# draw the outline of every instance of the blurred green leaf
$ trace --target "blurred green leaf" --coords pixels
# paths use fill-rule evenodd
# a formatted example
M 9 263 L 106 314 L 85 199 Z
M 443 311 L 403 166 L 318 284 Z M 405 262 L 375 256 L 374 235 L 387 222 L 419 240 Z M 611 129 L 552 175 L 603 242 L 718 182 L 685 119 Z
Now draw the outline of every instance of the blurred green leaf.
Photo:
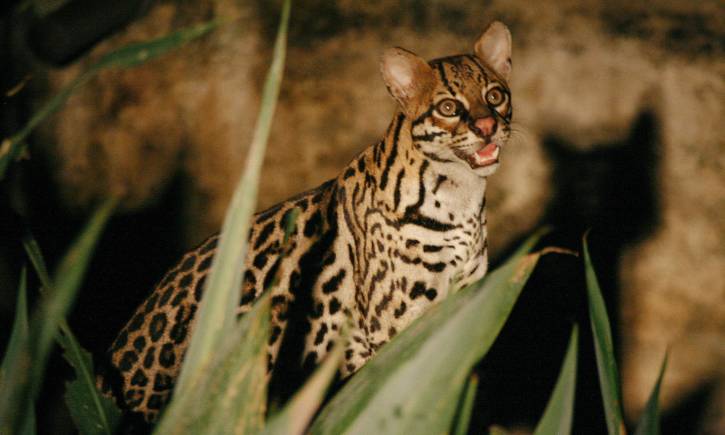
M 457 403 L 471 369 L 487 352 L 503 326 L 531 272 L 537 263 L 540 253 L 526 255 L 540 237 L 540 232 L 529 239 L 506 263 L 479 282 L 448 297 L 432 308 L 379 350 L 378 354 L 359 371 L 323 409 L 311 428 L 312 434 L 392 434 L 415 433 L 440 434 L 450 430 Z
M 32 336 L 36 341 L 36 347 L 33 354 L 38 363 L 35 367 L 33 392 L 37 392 L 43 376 L 46 361 L 52 345 L 52 341 L 57 332 L 59 324 L 63 322 L 67 313 L 74 302 L 96 245 L 106 224 L 117 204 L 118 200 L 114 198 L 106 201 L 98 207 L 84 229 L 68 250 L 57 267 L 53 281 L 55 285 L 52 293 L 48 293 L 43 299 L 42 308 L 33 322 L 37 329 L 37 335 Z
M 251 311 L 243 316 L 238 326 L 234 326 L 216 350 L 217 356 L 206 370 L 206 376 L 194 376 L 188 386 L 192 394 L 175 394 L 154 432 L 156 434 L 212 434 L 257 433 L 263 428 L 266 403 L 267 370 L 266 347 L 269 334 L 269 321 L 270 293 L 266 292 L 254 305 Z
M 118 49 L 104 56 L 92 65 L 84 72 L 72 81 L 40 108 L 20 131 L 8 139 L 0 140 L 0 180 L 3 179 L 10 163 L 19 157 L 25 148 L 25 141 L 32 131 L 45 119 L 60 109 L 74 92 L 92 79 L 102 70 L 111 67 L 133 67 L 155 58 L 187 42 L 205 35 L 217 26 L 219 22 L 213 21 L 174 32 L 166 36 L 146 42 L 133 43 Z
M 99 206 L 81 233 L 62 259 L 55 276 L 56 287 L 53 292 L 44 295 L 34 313 L 29 326 L 29 351 L 23 356 L 12 359 L 7 368 L 6 379 L 12 379 L 13 388 L 0 388 L 0 433 L 15 433 L 19 428 L 18 410 L 26 400 L 33 404 L 41 386 L 52 345 L 53 337 L 57 334 L 59 325 L 63 322 L 67 313 L 74 302 L 83 277 L 100 234 L 117 203 L 117 199 L 110 199 Z
M 586 279 L 589 304 L 589 313 L 595 349 L 600 385 L 609 435 L 620 435 L 626 433 L 622 415 L 621 395 L 619 387 L 619 377 L 615 357 L 610 325 L 605 304 L 594 269 L 591 262 L 586 236 L 583 240 Z
M 266 345 L 269 333 L 269 291 L 255 303 L 252 310 L 237 321 L 237 310 L 244 269 L 250 223 L 256 202 L 260 170 L 276 104 L 283 72 L 290 7 L 290 0 L 285 0 L 270 68 L 264 86 L 259 115 L 244 171 L 238 183 L 227 212 L 192 336 L 171 401 L 155 432 L 159 434 L 254 433 L 263 429 L 266 404 L 267 362 Z M 204 398 L 201 404 L 198 398 L 201 394 Z
M 464 389 L 454 427 L 452 434 L 457 435 L 467 435 L 473 408 L 475 396 L 477 391 L 479 381 L 478 380 L 478 375 L 472 374 L 469 378 Z
M 508 430 L 502 427 L 497 425 L 492 425 L 494 426 L 489 427 L 488 434 L 491 435 L 509 435 L 510 433 Z
M 31 365 L 28 316 L 27 293 L 27 270 L 23 268 L 21 273 L 15 310 L 15 317 L 10 337 L 0 369 L 0 389 L 7 394 L 2 396 L 8 400 L 25 400 L 25 405 L 18 404 L 15 410 L 22 413 L 23 417 L 19 423 L 20 427 L 18 433 L 24 435 L 32 435 L 36 433 L 36 419 L 34 405 L 28 398 L 22 399 L 22 393 L 26 387 L 27 379 L 26 375 L 19 379 L 14 374 L 18 372 L 27 373 Z M 6 425 L 12 422 L 0 422 L 0 433 L 12 433 L 12 426 Z M 1 403 L 0 413 L 4 414 L 3 410 L 9 404 Z
M 234 329 L 242 279 L 247 249 L 247 241 L 250 225 L 256 202 L 260 171 L 275 109 L 283 72 L 290 7 L 290 0 L 285 0 L 283 7 L 271 64 L 264 86 L 259 114 L 244 171 L 237 185 L 223 224 L 217 251 L 213 259 L 212 267 L 205 289 L 189 347 L 175 389 L 175 395 L 183 395 L 192 391 L 186 389 L 194 383 L 191 378 L 202 373 L 208 367 L 215 354 L 220 342 L 226 334 Z
M 657 380 L 638 423 L 635 435 L 660 435 L 660 429 L 659 395 L 661 385 L 668 361 L 668 354 L 666 353 L 659 372 Z
M 327 356 L 324 361 L 315 371 L 310 378 L 285 406 L 280 412 L 269 419 L 262 434 L 269 435 L 281 434 L 290 435 L 299 435 L 303 434 L 321 403 L 329 386 L 332 381 L 343 358 L 343 354 L 347 338 L 344 333 L 333 349 Z
M 543 414 L 534 432 L 534 435 L 565 435 L 570 434 L 572 426 L 576 385 L 577 359 L 578 339 L 578 327 L 575 325 L 572 331 L 569 343 L 556 385 Z
M 89 352 L 83 349 L 64 318 L 59 321 L 60 332 L 56 336 L 56 340 L 64 350 L 63 356 L 69 363 L 74 370 L 75 380 L 66 383 L 66 390 L 65 399 L 72 417 L 81 435 L 106 434 L 113 434 L 120 420 L 121 412 L 112 400 L 102 395 L 95 386 L 92 358 Z M 27 254 L 35 268 L 37 274 L 46 293 L 53 293 L 53 285 L 50 279 L 41 250 L 34 237 L 28 233 L 23 242 Z
M 28 356 L 22 354 L 27 352 L 27 347 L 29 340 L 27 296 L 27 272 L 24 267 L 21 272 L 15 309 L 15 316 L 12 329 L 0 370 L 0 384 L 4 388 L 8 388 L 6 382 L 9 381 L 7 374 L 10 367 L 15 361 Z
M 64 350 L 63 356 L 73 368 L 76 378 L 66 384 L 65 400 L 72 417 L 80 434 L 84 435 L 103 434 L 113 434 L 120 420 L 121 412 L 112 400 L 102 395 L 96 387 L 94 380 L 94 371 L 91 354 L 80 346 L 76 338 L 71 334 L 65 332 L 58 335 L 57 339 Z

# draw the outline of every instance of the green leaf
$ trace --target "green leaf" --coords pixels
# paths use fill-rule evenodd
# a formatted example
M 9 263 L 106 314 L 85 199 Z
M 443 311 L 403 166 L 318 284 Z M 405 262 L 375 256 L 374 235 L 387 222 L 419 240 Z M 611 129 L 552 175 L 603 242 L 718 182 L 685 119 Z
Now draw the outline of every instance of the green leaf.
M 290 7 L 290 0 L 284 2 L 271 66 L 264 85 L 259 115 L 248 155 L 245 169 L 237 185 L 225 218 L 216 252 L 191 339 L 171 401 L 154 433 L 161 434 L 179 434 L 256 433 L 263 428 L 266 403 L 267 370 L 266 347 L 269 334 L 269 305 L 270 293 L 266 292 L 255 304 L 252 310 L 237 321 L 237 310 L 247 248 L 247 238 L 256 201 L 260 171 L 278 95 L 283 72 Z
M 668 359 L 668 354 L 666 353 L 663 360 L 656 383 L 646 405 L 643 413 L 638 423 L 635 435 L 660 435 L 659 394 L 661 385 L 666 368 Z
M 609 435 L 618 435 L 626 433 L 623 421 L 621 403 L 621 395 L 619 387 L 619 377 L 616 363 L 609 319 L 607 315 L 606 307 L 590 257 L 586 236 L 583 240 L 586 279 L 589 304 L 589 314 L 594 342 L 600 385 Z
M 0 389 L 0 433 L 14 433 L 19 427 L 18 419 L 20 407 L 26 400 L 33 404 L 42 383 L 54 336 L 57 334 L 59 325 L 63 322 L 67 313 L 74 302 L 84 274 L 99 236 L 117 203 L 117 199 L 110 199 L 102 204 L 95 212 L 84 229 L 62 259 L 55 276 L 55 291 L 44 296 L 30 321 L 29 330 L 29 351 L 24 357 L 12 360 L 5 375 L 18 387 Z
M 103 69 L 114 67 L 133 67 L 159 56 L 187 42 L 205 35 L 217 26 L 219 22 L 213 21 L 174 32 L 166 36 L 146 42 L 129 44 L 114 51 L 104 56 L 67 85 L 39 109 L 22 129 L 10 138 L 0 141 L 0 180 L 3 179 L 10 163 L 19 157 L 26 147 L 25 141 L 32 131 L 45 119 L 60 109 L 74 92 L 92 79 Z
M 538 234 L 529 239 L 519 251 L 501 267 L 487 275 L 484 280 L 450 296 L 432 308 L 380 349 L 379 353 L 360 370 L 323 409 L 311 428 L 312 434 L 360 434 L 447 433 L 451 427 L 457 403 L 471 369 L 487 352 L 503 326 L 528 277 L 537 263 L 540 253 L 526 255 L 539 238 Z
M 489 426 L 488 435 L 510 435 L 510 433 L 506 428 L 496 425 L 494 425 L 490 427 Z
M 0 385 L 5 386 L 4 381 L 8 381 L 7 373 L 11 365 L 16 361 L 22 358 L 29 341 L 29 336 L 27 308 L 27 271 L 23 267 L 21 273 L 17 297 L 14 321 L 10 336 L 0 370 Z
M 120 421 L 121 413 L 112 400 L 100 394 L 94 382 L 94 372 L 91 354 L 80 346 L 76 338 L 71 334 L 58 335 L 58 340 L 64 350 L 63 356 L 70 364 L 74 370 L 76 378 L 72 381 L 66 383 L 66 390 L 65 397 L 66 403 L 77 428 L 82 435 L 105 434 L 109 435 L 114 433 L 117 426 Z
M 43 298 L 41 310 L 33 321 L 38 333 L 32 337 L 36 340 L 36 346 L 32 355 L 37 359 L 38 363 L 35 367 L 34 379 L 35 383 L 32 391 L 37 392 L 40 384 L 49 352 L 58 329 L 59 324 L 63 322 L 67 313 L 74 302 L 96 245 L 101 234 L 106 224 L 117 204 L 118 200 L 114 198 L 106 201 L 100 206 L 96 210 L 84 229 L 66 253 L 59 264 L 54 275 L 54 291 Z
M 322 364 L 318 367 L 310 378 L 285 406 L 281 412 L 270 418 L 263 432 L 266 435 L 284 434 L 291 435 L 302 435 L 324 398 L 327 389 L 334 378 L 340 363 L 343 359 L 344 345 L 347 339 L 344 333 L 334 348 L 327 356 Z
M 251 311 L 243 316 L 239 325 L 230 332 L 217 350 L 217 357 L 207 369 L 205 376 L 195 376 L 189 385 L 193 394 L 175 394 L 156 429 L 154 434 L 211 434 L 256 433 L 263 428 L 266 397 L 267 373 L 266 346 L 269 334 L 270 300 L 270 293 L 266 292 L 254 305 Z
M 72 417 L 80 433 L 84 435 L 89 434 L 112 434 L 120 421 L 121 413 L 112 400 L 102 395 L 96 387 L 94 380 L 94 372 L 91 354 L 83 349 L 64 318 L 60 320 L 59 325 L 60 333 L 55 336 L 57 343 L 64 349 L 63 355 L 74 370 L 76 380 L 66 383 L 66 390 L 65 399 Z M 29 234 L 24 238 L 23 245 L 35 269 L 46 294 L 54 292 L 54 287 L 49 277 L 43 256 L 39 246 L 33 236 Z
M 534 435 L 563 435 L 570 434 L 573 420 L 574 403 L 576 384 L 577 360 L 578 338 L 578 327 L 575 325 L 572 331 L 569 343 L 555 388 L 548 402 L 543 415 L 534 431 Z
M 475 396 L 477 391 L 479 381 L 478 380 L 478 375 L 472 374 L 469 378 L 461 398 L 460 406 L 452 434 L 457 435 L 467 435 L 473 408 Z
M 22 398 L 24 391 L 27 387 L 27 376 L 23 375 L 20 379 L 15 376 L 16 372 L 27 373 L 31 364 L 28 317 L 27 294 L 27 278 L 26 269 L 22 268 L 18 291 L 14 321 L 10 337 L 0 369 L 0 390 L 6 393 L 10 400 L 26 401 L 25 405 L 17 406 L 16 410 L 23 413 L 23 419 L 19 422 L 20 426 L 19 434 L 31 435 L 36 433 L 36 426 L 34 404 L 26 398 Z M 12 423 L 0 421 L 0 433 L 12 433 L 12 426 L 6 425 Z M 2 403 L 3 409 L 9 404 Z
M 259 176 L 282 77 L 286 48 L 287 30 L 289 18 L 290 0 L 285 0 L 271 64 L 264 86 L 260 110 L 244 171 L 237 185 L 223 224 L 217 252 L 214 256 L 209 278 L 206 282 L 206 286 L 191 340 L 175 389 L 175 395 L 183 395 L 192 392 L 188 389 L 194 382 L 192 378 L 203 372 L 213 358 L 221 340 L 235 327 L 236 313 L 244 268 L 239 266 L 245 264 L 250 220 L 256 204 Z

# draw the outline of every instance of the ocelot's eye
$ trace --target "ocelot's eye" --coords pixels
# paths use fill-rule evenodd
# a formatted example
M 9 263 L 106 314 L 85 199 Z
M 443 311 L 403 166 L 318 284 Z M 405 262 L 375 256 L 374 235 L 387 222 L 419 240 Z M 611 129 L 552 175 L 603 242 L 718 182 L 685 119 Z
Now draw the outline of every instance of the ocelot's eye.
M 505 95 L 500 88 L 493 88 L 486 93 L 486 99 L 487 103 L 496 106 L 500 105 L 505 99 Z
M 441 101 L 437 104 L 436 108 L 437 112 L 443 116 L 448 117 L 452 117 L 457 116 L 460 114 L 462 107 L 461 103 L 454 99 L 449 98 Z

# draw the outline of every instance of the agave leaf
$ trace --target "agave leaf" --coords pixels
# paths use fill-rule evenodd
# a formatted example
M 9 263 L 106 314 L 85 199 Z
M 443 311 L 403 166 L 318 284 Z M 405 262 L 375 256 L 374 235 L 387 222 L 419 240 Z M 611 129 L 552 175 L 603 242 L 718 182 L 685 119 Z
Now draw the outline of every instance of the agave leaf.
M 85 435 L 105 434 L 110 435 L 114 433 L 117 426 L 120 421 L 121 413 L 112 400 L 102 395 L 96 387 L 94 380 L 94 371 L 91 354 L 80 346 L 75 336 L 65 333 L 58 335 L 57 340 L 64 350 L 63 356 L 73 368 L 75 373 L 75 379 L 66 383 L 65 400 L 74 422 L 80 434 Z
M 656 383 L 652 391 L 642 415 L 638 423 L 635 435 L 660 435 L 660 429 L 659 395 L 661 385 L 668 360 L 668 354 L 666 353 L 663 360 Z
M 279 413 L 270 418 L 263 432 L 264 435 L 286 434 L 291 435 L 302 435 L 324 398 L 325 393 L 333 379 L 342 360 L 346 340 L 343 336 L 327 356 L 322 364 L 318 367 L 310 378 L 285 406 Z
M 93 434 L 112 434 L 120 420 L 121 413 L 112 400 L 102 395 L 96 387 L 94 380 L 94 372 L 91 354 L 82 347 L 64 318 L 59 323 L 60 333 L 56 335 L 56 340 L 64 350 L 63 356 L 69 363 L 75 372 L 75 380 L 66 383 L 66 403 L 76 426 L 82 435 Z M 33 236 L 28 233 L 23 242 L 26 252 L 34 267 L 46 294 L 53 293 L 53 285 L 48 274 L 46 265 L 40 248 Z
M 477 391 L 479 381 L 478 380 L 478 375 L 472 374 L 469 378 L 464 389 L 458 413 L 452 433 L 455 435 L 467 435 L 473 409 L 475 396 Z
M 117 204 L 118 200 L 114 198 L 106 201 L 98 207 L 84 229 L 66 253 L 59 264 L 55 273 L 54 285 L 54 291 L 43 298 L 42 309 L 40 313 L 41 319 L 33 319 L 38 327 L 37 346 L 32 355 L 42 363 L 36 366 L 34 376 L 36 383 L 32 391 L 37 391 L 52 343 L 53 339 L 57 332 L 58 326 L 65 318 L 66 314 L 74 302 L 83 277 L 85 273 L 101 233 Z
M 586 279 L 589 304 L 589 314 L 594 342 L 600 385 L 609 435 L 620 435 L 626 433 L 622 416 L 621 395 L 619 387 L 619 377 L 614 354 L 614 350 L 610 324 L 607 314 L 606 307 L 590 257 L 586 236 L 583 240 Z
M 555 388 L 548 402 L 543 415 L 534 431 L 534 435 L 566 435 L 571 433 L 571 429 L 573 417 L 574 403 L 576 384 L 577 360 L 578 338 L 578 327 L 575 325 L 572 331 L 569 343 Z
M 254 305 L 251 311 L 244 315 L 239 324 L 228 334 L 217 350 L 217 356 L 207 370 L 206 375 L 193 377 L 189 386 L 193 394 L 175 394 L 154 433 L 159 434 L 211 434 L 256 433 L 262 429 L 266 404 L 267 363 L 266 356 L 266 345 L 269 334 L 269 319 L 270 293 L 266 292 Z
M 75 300 L 81 281 L 89 262 L 98 239 L 117 202 L 117 199 L 110 199 L 98 207 L 84 229 L 62 259 L 55 276 L 56 287 L 52 293 L 44 295 L 30 322 L 29 339 L 29 352 L 25 356 L 11 361 L 7 368 L 6 376 L 13 381 L 14 388 L 0 388 L 0 429 L 1 433 L 14 433 L 18 428 L 19 409 L 26 400 L 33 403 L 39 391 L 52 345 L 52 341 L 71 306 Z
M 60 109 L 74 92 L 92 79 L 102 70 L 111 67 L 133 67 L 159 56 L 187 42 L 205 35 L 216 27 L 218 23 L 214 21 L 177 31 L 163 37 L 146 42 L 129 44 L 105 55 L 62 89 L 38 110 L 21 130 L 10 138 L 1 141 L 0 152 L 0 180 L 3 179 L 10 162 L 18 158 L 26 147 L 25 141 L 32 131 L 45 119 Z
M 236 321 L 236 313 L 244 268 L 250 222 L 256 201 L 259 174 L 275 108 L 283 71 L 290 6 L 290 1 L 286 0 L 283 5 L 272 61 L 264 86 L 259 115 L 244 171 L 237 185 L 222 228 L 218 249 L 215 255 L 189 347 L 175 389 L 173 398 L 155 432 L 160 434 L 195 433 L 253 433 L 262 429 L 266 402 L 266 344 L 269 333 L 269 292 L 258 300 L 251 311 L 242 317 L 241 323 Z
M 379 353 L 360 370 L 323 409 L 311 428 L 312 434 L 356 434 L 447 433 L 451 427 L 456 407 L 449 405 L 457 403 L 472 366 L 485 355 L 501 329 L 528 277 L 536 265 L 540 253 L 526 255 L 540 237 L 538 233 L 529 239 L 504 265 L 489 274 L 484 280 L 454 294 L 432 308 L 380 349 Z
M 235 314 L 244 271 L 243 267 L 247 249 L 247 241 L 250 225 L 250 220 L 255 207 L 261 167 L 275 109 L 283 72 L 290 7 L 290 1 L 286 0 L 283 5 L 282 14 L 274 49 L 272 61 L 264 86 L 259 114 L 244 171 L 237 185 L 223 224 L 218 249 L 213 259 L 212 268 L 209 276 L 191 340 L 176 386 L 176 394 L 184 394 L 192 383 L 192 377 L 196 374 L 201 373 L 210 362 L 220 341 L 225 334 L 233 330 L 235 325 Z
M 34 404 L 26 398 L 22 398 L 24 389 L 27 388 L 27 378 L 24 374 L 21 379 L 14 376 L 19 370 L 21 374 L 27 373 L 31 364 L 29 337 L 27 294 L 27 279 L 26 269 L 22 268 L 18 291 L 14 321 L 10 337 L 0 369 L 0 390 L 6 392 L 3 396 L 13 400 L 25 400 L 25 405 L 17 406 L 16 410 L 23 414 L 23 419 L 19 422 L 20 428 L 18 433 L 25 435 L 32 435 L 36 433 L 36 422 Z M 11 422 L 0 421 L 0 433 L 12 433 Z M 3 408 L 9 404 L 2 403 Z

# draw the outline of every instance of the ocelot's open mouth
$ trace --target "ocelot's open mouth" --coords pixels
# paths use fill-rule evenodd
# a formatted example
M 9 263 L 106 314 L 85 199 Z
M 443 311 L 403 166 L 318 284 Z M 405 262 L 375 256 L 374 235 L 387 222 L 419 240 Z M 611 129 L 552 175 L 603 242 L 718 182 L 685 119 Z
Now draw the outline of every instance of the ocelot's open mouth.
M 477 167 L 481 167 L 490 165 L 498 162 L 498 157 L 500 152 L 500 148 L 497 144 L 493 143 L 489 143 L 474 153 L 474 157 Z
M 467 152 L 460 149 L 454 150 L 455 154 L 461 159 L 467 162 L 472 169 L 480 168 L 492 165 L 499 162 L 500 146 L 495 143 L 491 143 L 485 144 L 481 143 L 474 152 Z

